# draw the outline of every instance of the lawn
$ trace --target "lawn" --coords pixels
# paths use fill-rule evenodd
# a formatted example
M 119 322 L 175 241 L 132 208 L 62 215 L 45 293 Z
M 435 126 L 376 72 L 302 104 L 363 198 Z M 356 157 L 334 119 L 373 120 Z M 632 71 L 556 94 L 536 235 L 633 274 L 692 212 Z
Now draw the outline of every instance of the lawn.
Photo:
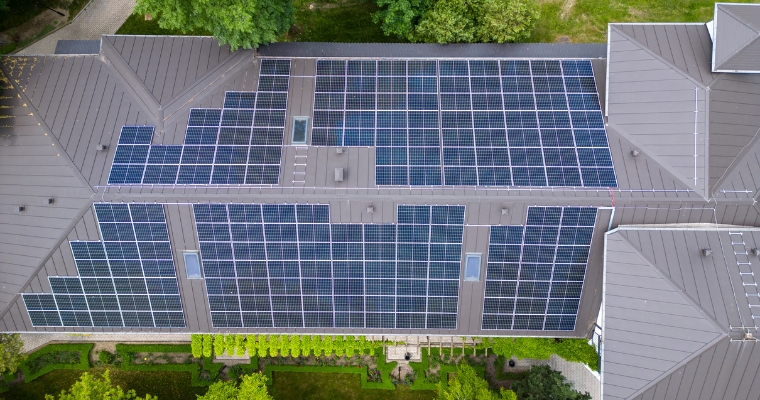
M 191 387 L 191 376 L 189 372 L 163 372 L 155 371 L 149 372 L 125 371 L 117 369 L 111 369 L 110 374 L 113 383 L 119 385 L 125 389 L 134 389 L 140 397 L 148 393 L 156 396 L 160 399 L 195 400 L 197 394 L 205 394 L 207 387 Z M 43 400 L 45 394 L 58 394 L 61 390 L 69 388 L 81 375 L 85 371 L 69 370 L 55 370 L 29 383 L 22 384 L 7 392 L 0 395 L 0 399 L 7 400 Z M 101 374 L 105 368 L 94 368 L 88 371 L 93 374 Z
M 276 400 L 294 400 L 298 399 L 309 400 L 330 400 L 334 399 L 347 400 L 429 400 L 437 397 L 434 391 L 413 391 L 407 386 L 400 386 L 395 390 L 362 389 L 359 374 L 280 372 L 273 372 L 273 384 L 269 387 L 270 393 Z

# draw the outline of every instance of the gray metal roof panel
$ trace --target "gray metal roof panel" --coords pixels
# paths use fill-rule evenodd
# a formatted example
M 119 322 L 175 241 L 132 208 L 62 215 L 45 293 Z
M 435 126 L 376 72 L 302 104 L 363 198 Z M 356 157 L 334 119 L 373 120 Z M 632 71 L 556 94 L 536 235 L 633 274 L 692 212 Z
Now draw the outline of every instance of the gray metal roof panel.
M 610 125 L 682 182 L 702 196 L 706 196 L 706 176 L 707 92 L 696 79 L 674 66 L 625 32 L 619 25 L 610 25 L 610 52 L 608 60 L 608 119 Z M 634 26 L 623 25 L 628 31 Z M 695 144 L 684 147 L 684 143 Z
M 715 39 L 713 46 L 712 70 L 720 72 L 758 72 L 758 61 L 760 61 L 760 19 L 760 6 L 749 4 L 733 4 L 717 3 L 715 7 Z
M 382 58 L 386 57 L 401 58 L 602 58 L 606 57 L 606 46 L 602 44 L 558 44 L 536 43 L 492 44 L 418 44 L 388 43 L 330 43 L 308 42 L 282 42 L 260 47 L 257 51 L 264 57 L 325 58 L 335 57 L 342 58 L 362 57 L 371 58 Z
M 698 307 L 684 295 L 618 231 L 606 234 L 605 289 L 603 333 L 604 341 L 603 368 L 603 391 L 605 398 L 629 398 L 665 377 L 682 363 L 697 355 L 725 335 L 714 323 L 707 319 Z
M 86 54 L 99 54 L 100 50 L 100 40 L 58 40 L 54 54 L 60 55 L 63 54 L 73 54 L 77 55 Z

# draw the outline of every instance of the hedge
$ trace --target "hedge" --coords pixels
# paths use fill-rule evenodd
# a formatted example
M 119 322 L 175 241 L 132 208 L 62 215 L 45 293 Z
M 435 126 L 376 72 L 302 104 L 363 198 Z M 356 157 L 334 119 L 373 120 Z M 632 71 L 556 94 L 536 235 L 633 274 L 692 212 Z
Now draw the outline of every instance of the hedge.
M 390 373 L 396 368 L 397 362 L 386 362 L 385 356 L 381 354 L 377 356 L 377 364 L 376 368 L 381 371 L 382 382 L 368 382 L 367 380 L 369 367 L 341 366 L 305 366 L 283 365 L 267 365 L 264 369 L 264 374 L 268 377 L 267 385 L 271 385 L 273 381 L 272 373 L 285 371 L 290 372 L 334 373 L 343 373 L 360 374 L 361 380 L 361 388 L 366 389 L 394 390 L 395 387 L 391 381 Z
M 425 382 L 425 373 L 429 368 L 429 356 L 426 351 L 422 350 L 421 353 L 421 362 L 409 362 L 410 367 L 415 371 L 416 379 L 411 386 L 412 390 L 438 390 L 438 383 L 433 383 Z M 456 371 L 456 365 L 442 364 L 441 362 L 438 374 L 442 383 L 444 389 L 448 387 L 448 383 L 447 374 Z M 431 354 L 435 354 L 438 355 L 438 348 L 431 348 Z
M 130 358 L 123 356 L 127 353 L 150 352 L 173 353 L 191 353 L 191 345 L 156 344 L 144 345 L 116 344 L 116 349 L 122 356 L 122 364 L 121 369 L 129 371 L 158 371 L 187 372 L 191 372 L 191 386 L 210 386 L 213 382 L 213 378 L 216 377 L 223 366 L 221 363 L 212 363 L 212 358 L 203 358 L 203 369 L 196 363 L 188 364 L 134 364 Z M 199 379 L 202 369 L 208 370 L 212 379 L 208 381 Z
M 524 358 L 537 359 L 549 359 L 552 353 L 570 362 L 580 362 L 586 364 L 593 370 L 598 371 L 598 355 L 596 350 L 593 346 L 589 344 L 587 339 L 564 338 L 559 341 L 549 338 L 484 338 L 482 343 L 479 347 L 484 348 L 486 347 L 492 350 L 493 354 L 502 355 L 508 358 L 514 356 L 520 359 Z
M 89 354 L 94 345 L 91 343 L 83 343 L 81 344 L 56 344 L 48 345 L 30 354 L 22 363 L 19 368 L 23 373 L 25 382 L 30 382 L 37 378 L 54 370 L 62 369 L 81 370 L 88 370 L 90 367 L 89 358 Z M 47 365 L 35 373 L 32 373 L 28 363 L 46 354 L 55 353 L 65 351 L 78 351 L 80 356 L 78 364 L 51 364 Z

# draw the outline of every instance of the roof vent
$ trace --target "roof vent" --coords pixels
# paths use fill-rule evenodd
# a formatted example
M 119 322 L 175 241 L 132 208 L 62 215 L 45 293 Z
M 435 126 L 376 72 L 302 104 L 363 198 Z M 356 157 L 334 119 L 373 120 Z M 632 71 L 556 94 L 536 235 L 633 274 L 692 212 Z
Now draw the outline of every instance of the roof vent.
M 344 149 L 342 147 L 338 147 L 336 150 L 337 155 L 338 154 L 342 154 L 344 153 Z
M 97 150 L 99 151 L 103 151 L 107 149 L 108 147 L 107 145 L 103 144 L 98 144 L 97 146 Z
M 745 339 L 748 340 L 753 340 L 754 338 L 752 333 L 750 332 L 746 332 L 745 335 Z
M 760 248 L 754 248 L 750 250 L 751 254 L 755 256 L 760 256 Z
M 344 168 L 335 168 L 335 181 L 338 182 L 342 182 L 344 179 Z
M 510 209 L 506 207 L 503 207 L 501 210 L 501 214 L 502 216 L 506 216 L 509 215 Z
M 703 248 L 701 251 L 703 256 L 707 257 L 712 255 L 712 250 L 709 248 Z
M 47 204 L 50 205 L 51 205 L 55 203 L 55 199 L 51 197 L 47 199 Z
M 634 157 L 636 157 L 640 154 L 640 150 L 636 149 L 634 149 L 631 151 L 631 155 Z
M 370 214 L 374 213 L 374 206 L 372 205 L 367 206 L 367 210 L 366 208 L 367 213 L 371 213 Z
M 17 206 L 17 212 L 24 212 L 25 210 L 25 206 Z

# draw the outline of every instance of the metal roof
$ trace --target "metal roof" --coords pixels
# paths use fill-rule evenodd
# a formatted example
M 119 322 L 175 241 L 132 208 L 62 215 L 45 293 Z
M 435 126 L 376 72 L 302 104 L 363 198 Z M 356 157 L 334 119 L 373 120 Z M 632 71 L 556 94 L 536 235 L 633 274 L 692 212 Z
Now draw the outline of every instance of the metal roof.
M 756 4 L 742 4 L 716 3 L 714 20 L 715 38 L 713 45 L 712 70 L 716 72 L 741 73 L 756 73 L 760 71 L 757 66 L 760 59 L 760 7 Z
M 758 271 L 751 250 L 760 244 L 760 230 L 756 228 L 710 224 L 672 224 L 659 225 L 620 226 L 606 234 L 606 245 L 603 323 L 604 346 L 602 379 L 604 398 L 638 399 L 643 398 L 699 398 L 748 399 L 760 396 L 760 385 L 756 384 L 759 363 L 748 358 L 759 345 L 753 340 L 744 340 L 744 333 L 757 331 L 752 304 L 758 303 L 753 273 Z M 730 369 L 746 367 L 745 373 L 732 373 Z

